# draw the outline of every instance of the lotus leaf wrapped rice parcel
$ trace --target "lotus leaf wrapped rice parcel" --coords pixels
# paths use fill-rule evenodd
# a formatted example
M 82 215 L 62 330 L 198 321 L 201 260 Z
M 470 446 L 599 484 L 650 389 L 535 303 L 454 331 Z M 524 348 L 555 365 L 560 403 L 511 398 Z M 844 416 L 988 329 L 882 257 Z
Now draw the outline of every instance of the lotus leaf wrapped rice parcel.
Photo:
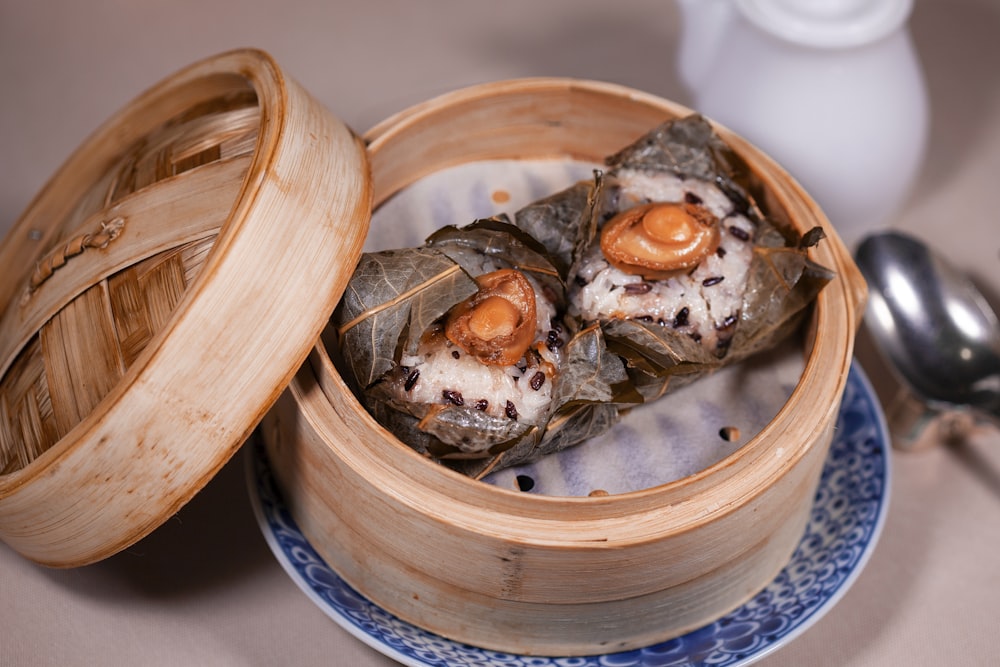
M 811 260 L 806 250 L 824 237 L 819 227 L 803 234 L 769 216 L 763 199 L 750 189 L 746 166 L 698 114 L 664 123 L 606 160 L 606 170 L 514 213 L 438 230 L 420 247 L 364 254 L 333 317 L 344 375 L 366 409 L 405 444 L 430 457 L 474 477 L 562 450 L 609 429 L 627 409 L 660 399 L 675 388 L 774 345 L 795 329 L 812 301 L 834 274 Z

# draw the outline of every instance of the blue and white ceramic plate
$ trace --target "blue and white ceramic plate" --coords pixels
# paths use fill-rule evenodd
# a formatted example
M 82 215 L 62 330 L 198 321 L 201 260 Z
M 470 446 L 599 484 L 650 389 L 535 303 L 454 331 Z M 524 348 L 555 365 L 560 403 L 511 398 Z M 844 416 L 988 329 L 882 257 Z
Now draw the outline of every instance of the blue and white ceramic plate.
M 278 493 L 259 438 L 254 438 L 246 460 L 251 499 L 262 531 L 275 556 L 296 584 L 331 618 L 353 635 L 398 662 L 417 667 L 660 667 L 686 665 L 744 666 L 785 645 L 814 623 L 842 597 L 862 570 L 875 546 L 886 516 L 890 482 L 889 437 L 877 400 L 860 367 L 854 363 L 849 376 L 829 455 L 825 464 L 807 529 L 787 566 L 773 582 L 744 605 L 716 621 L 684 636 L 636 650 L 599 656 L 571 658 L 528 657 L 483 650 L 431 634 L 397 618 L 354 591 L 322 560 L 299 530 Z

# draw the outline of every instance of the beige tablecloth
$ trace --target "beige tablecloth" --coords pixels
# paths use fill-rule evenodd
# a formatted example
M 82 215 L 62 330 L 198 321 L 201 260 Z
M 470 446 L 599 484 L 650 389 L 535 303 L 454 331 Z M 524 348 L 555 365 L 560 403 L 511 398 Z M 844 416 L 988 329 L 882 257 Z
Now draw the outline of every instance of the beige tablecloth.
M 560 75 L 615 81 L 688 103 L 689 97 L 674 74 L 678 24 L 676 8 L 669 1 L 511 0 L 500 3 L 383 1 L 354 3 L 307 0 L 228 2 L 220 0 L 150 0 L 146 2 L 53 0 L 49 2 L 4 2 L 0 11 L 0 227 L 8 229 L 48 177 L 94 127 L 151 83 L 196 59 L 237 46 L 263 47 L 343 120 L 359 131 L 414 102 L 472 83 L 523 76 Z M 0 665 L 273 665 L 389 665 L 393 662 L 341 629 L 296 588 L 272 556 L 255 524 L 244 483 L 242 456 L 238 456 L 189 504 L 142 542 L 97 565 L 65 571 L 36 567 L 0 543 Z M 960 448 L 934 447 L 922 453 L 893 452 L 891 500 L 883 535 L 866 569 L 834 608 L 794 642 L 761 660 L 761 665 L 992 665 L 1000 651 L 1000 559 L 1000 433 L 984 428 Z M 1000 230 L 996 205 L 1000 167 L 1000 7 L 992 0 L 958 0 L 947 3 L 918 3 L 910 24 L 927 76 L 934 111 L 929 153 L 917 190 L 893 225 L 923 236 L 971 273 L 996 304 L 1000 299 Z M 889 385 L 864 339 L 858 354 L 882 392 Z

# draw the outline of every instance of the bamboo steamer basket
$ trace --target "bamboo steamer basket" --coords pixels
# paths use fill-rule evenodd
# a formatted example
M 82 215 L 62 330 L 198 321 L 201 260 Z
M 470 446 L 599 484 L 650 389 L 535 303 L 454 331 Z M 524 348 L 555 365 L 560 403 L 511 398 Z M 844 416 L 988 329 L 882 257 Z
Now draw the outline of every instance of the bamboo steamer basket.
M 370 212 L 371 189 L 363 143 L 260 51 L 244 50 L 225 54 L 188 67 L 140 96 L 96 131 L 63 165 L 11 230 L 0 250 L 0 538 L 27 558 L 54 567 L 92 563 L 125 548 L 161 524 L 194 495 L 239 448 L 305 358 L 338 299 L 363 243 Z
M 839 277 L 820 294 L 810 321 L 803 377 L 776 418 L 735 454 L 690 477 L 662 486 L 607 497 L 569 498 L 519 494 L 462 477 L 413 453 L 369 417 L 342 381 L 320 335 L 362 250 L 373 208 L 422 177 L 450 166 L 496 158 L 574 158 L 596 162 L 662 121 L 689 112 L 678 105 L 623 87 L 582 81 L 543 79 L 486 84 L 429 101 L 382 122 L 360 140 L 261 52 L 243 49 L 199 62 L 154 86 L 106 122 L 63 165 L 14 226 L 0 249 L 0 538 L 24 556 L 45 565 L 65 567 L 89 564 L 122 550 L 156 528 L 201 489 L 265 417 L 260 433 L 287 503 L 312 544 L 347 581 L 384 608 L 426 629 L 483 647 L 525 653 L 567 655 L 610 652 L 660 641 L 718 617 L 762 588 L 786 562 L 803 529 L 838 410 L 866 292 L 859 274 L 818 208 L 787 174 L 748 143 L 720 128 L 721 135 L 749 162 L 771 207 L 803 230 L 822 223 L 832 237 L 811 252 Z
M 450 638 L 489 649 L 528 654 L 568 656 L 611 652 L 649 645 L 699 627 L 738 606 L 769 583 L 789 559 L 804 529 L 832 433 L 852 357 L 853 340 L 866 300 L 865 286 L 847 251 L 817 206 L 786 172 L 741 138 L 720 127 L 720 134 L 747 161 L 771 210 L 803 231 L 822 224 L 830 237 L 811 251 L 816 260 L 837 272 L 837 278 L 820 293 L 808 324 L 803 375 L 777 416 L 734 454 L 696 474 L 664 485 L 606 497 L 549 497 L 520 493 L 468 479 L 428 460 L 399 442 L 366 413 L 340 376 L 322 339 L 263 422 L 261 431 L 270 463 L 290 511 L 313 546 L 348 583 L 379 605 L 411 623 Z M 441 169 L 479 160 L 567 157 L 598 162 L 667 118 L 687 115 L 688 109 L 655 97 L 614 85 L 559 79 L 537 79 L 486 84 L 433 99 L 384 121 L 366 134 L 377 207 L 410 184 Z

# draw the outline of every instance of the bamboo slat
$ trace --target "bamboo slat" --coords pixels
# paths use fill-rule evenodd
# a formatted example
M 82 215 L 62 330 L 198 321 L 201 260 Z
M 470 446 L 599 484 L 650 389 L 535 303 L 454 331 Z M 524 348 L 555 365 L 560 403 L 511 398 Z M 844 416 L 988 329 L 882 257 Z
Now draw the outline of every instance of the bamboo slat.
M 50 435 L 45 439 L 13 438 L 0 468 L 9 471 L 36 458 L 90 413 L 114 386 L 165 322 L 197 273 L 199 261 L 185 263 L 180 251 L 195 238 L 209 246 L 228 215 L 250 164 L 250 156 L 232 151 L 252 147 L 246 137 L 257 138 L 258 109 L 239 109 L 190 118 L 184 123 L 169 122 L 152 137 L 129 149 L 117 169 L 128 176 L 114 178 L 112 191 L 102 196 L 108 206 L 94 212 L 75 229 L 60 225 L 68 237 L 40 261 L 17 303 L 9 306 L 0 322 L 0 359 L 5 359 L 1 372 L 38 330 L 42 346 L 28 350 L 41 353 L 43 387 L 47 384 L 56 424 L 54 432 L 42 428 L 40 424 L 27 425 L 28 413 L 21 413 L 26 433 Z M 5 373 L 0 385 L 21 383 L 11 372 Z M 221 160 L 221 144 L 229 141 L 227 160 Z M 205 253 L 187 255 L 204 261 Z M 24 396 L 13 396 L 20 405 Z M 98 179 L 98 190 L 106 179 Z
M 126 369 L 132 364 L 156 333 L 160 331 L 183 296 L 192 279 L 196 276 L 207 253 L 191 252 L 199 248 L 210 248 L 215 239 L 211 237 L 202 241 L 186 245 L 157 255 L 116 274 L 108 282 L 110 307 L 121 351 L 122 361 Z M 190 265 L 185 262 L 193 259 Z
M 36 286 L 31 280 L 16 297 L 19 301 L 7 308 L 0 319 L 0 374 L 30 336 L 82 291 L 117 272 L 154 255 L 216 235 L 227 217 L 250 163 L 249 156 L 204 165 L 197 173 L 191 172 L 162 181 L 156 188 L 147 188 L 96 212 L 69 233 L 74 240 L 99 233 L 109 222 L 119 222 L 121 227 L 116 238 L 104 247 L 87 249 L 69 256 L 64 249 L 80 243 L 59 244 L 47 257 L 64 257 Z

